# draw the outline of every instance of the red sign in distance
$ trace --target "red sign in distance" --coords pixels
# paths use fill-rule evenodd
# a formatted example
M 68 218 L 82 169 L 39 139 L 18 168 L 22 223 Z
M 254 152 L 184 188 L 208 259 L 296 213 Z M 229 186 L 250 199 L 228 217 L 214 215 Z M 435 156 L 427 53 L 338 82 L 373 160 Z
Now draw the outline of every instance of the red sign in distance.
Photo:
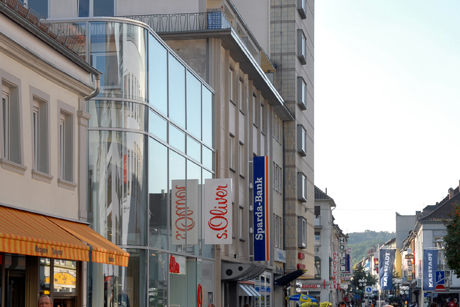
M 443 285 L 436 285 L 435 290 L 435 292 L 445 292 L 446 290 L 445 286 Z

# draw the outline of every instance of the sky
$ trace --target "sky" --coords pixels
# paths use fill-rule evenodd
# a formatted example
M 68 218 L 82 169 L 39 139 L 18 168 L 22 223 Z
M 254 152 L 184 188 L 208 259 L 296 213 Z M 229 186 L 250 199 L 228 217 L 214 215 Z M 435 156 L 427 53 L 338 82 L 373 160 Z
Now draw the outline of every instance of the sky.
M 345 233 L 360 232 L 367 230 L 395 232 L 395 212 L 404 215 L 413 215 L 428 205 L 434 205 L 446 196 L 449 188 L 458 188 L 460 177 L 460 20 L 460 0 L 315 0 L 315 78 L 314 82 L 315 116 L 314 142 L 315 146 L 315 185 L 334 199 L 336 206 L 333 212 L 335 222 Z

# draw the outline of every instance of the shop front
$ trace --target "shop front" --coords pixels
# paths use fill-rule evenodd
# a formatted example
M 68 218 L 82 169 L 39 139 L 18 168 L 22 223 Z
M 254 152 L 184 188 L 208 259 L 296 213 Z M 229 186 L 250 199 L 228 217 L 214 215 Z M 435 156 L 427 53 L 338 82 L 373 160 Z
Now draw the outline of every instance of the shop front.
M 86 281 L 85 268 L 90 263 L 102 263 L 124 267 L 128 265 L 129 254 L 99 235 L 86 224 L 2 206 L 0 206 L 0 268 L 1 306 L 17 307 L 30 306 L 36 306 L 38 298 L 42 295 L 49 295 L 53 300 L 54 306 L 66 307 L 81 306 L 85 300 L 84 294 Z

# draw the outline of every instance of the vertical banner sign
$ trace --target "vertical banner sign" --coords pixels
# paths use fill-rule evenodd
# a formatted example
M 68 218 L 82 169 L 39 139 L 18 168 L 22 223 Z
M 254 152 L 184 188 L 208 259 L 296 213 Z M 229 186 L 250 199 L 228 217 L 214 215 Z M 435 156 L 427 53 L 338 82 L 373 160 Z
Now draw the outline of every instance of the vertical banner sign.
M 337 279 L 337 275 L 338 269 L 337 271 L 338 265 L 338 256 L 337 252 L 333 252 L 333 263 L 332 261 L 333 267 L 332 275 L 333 283 L 333 289 L 337 289 L 338 287 Z
M 392 277 L 393 265 L 395 257 L 395 249 L 381 249 L 380 252 L 379 263 L 380 265 L 379 270 L 379 274 L 381 290 L 391 290 L 393 286 L 392 283 Z
M 198 202 L 199 204 L 198 182 L 197 178 L 192 180 L 172 180 L 171 201 L 172 237 L 172 245 L 181 245 L 186 244 L 185 240 L 187 237 L 187 244 L 198 244 L 199 222 L 198 217 L 199 219 Z
M 426 249 L 424 250 L 423 259 L 423 290 L 435 290 L 436 285 L 435 278 L 436 273 L 437 269 L 438 255 L 437 256 L 438 251 L 436 250 L 430 250 Z
M 269 261 L 269 216 L 268 187 L 269 182 L 268 173 L 268 157 L 264 156 L 253 157 L 253 218 L 254 232 L 253 230 L 254 238 L 254 261 Z
M 203 220 L 205 244 L 232 244 L 232 206 L 233 198 L 232 179 L 206 179 L 205 184 L 204 211 L 204 222 Z

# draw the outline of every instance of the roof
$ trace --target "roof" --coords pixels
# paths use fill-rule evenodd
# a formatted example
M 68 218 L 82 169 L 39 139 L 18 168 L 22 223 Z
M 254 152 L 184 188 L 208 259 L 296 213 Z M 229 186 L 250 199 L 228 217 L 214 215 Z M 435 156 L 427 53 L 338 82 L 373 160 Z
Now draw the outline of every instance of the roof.
M 419 222 L 428 221 L 442 221 L 450 218 L 450 213 L 455 210 L 453 204 L 460 204 L 460 199 L 459 186 L 453 191 L 453 195 L 449 200 L 449 194 L 438 204 L 432 208 L 428 208 L 433 210 L 425 215 L 425 213 L 422 218 L 420 218 Z
M 333 202 L 333 199 L 320 189 L 316 186 L 315 187 L 315 200 L 332 200 Z

